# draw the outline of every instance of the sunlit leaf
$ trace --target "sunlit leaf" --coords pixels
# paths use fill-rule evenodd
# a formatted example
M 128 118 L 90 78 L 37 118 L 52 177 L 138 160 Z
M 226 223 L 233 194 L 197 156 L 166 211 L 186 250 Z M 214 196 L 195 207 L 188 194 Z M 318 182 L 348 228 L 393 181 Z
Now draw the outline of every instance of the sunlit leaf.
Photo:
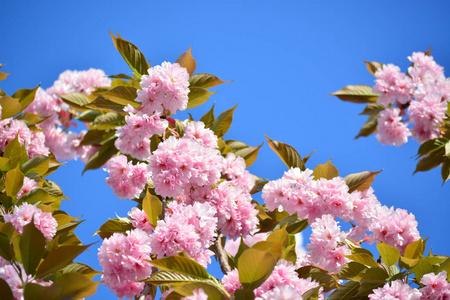
M 38 89 L 40 85 L 38 85 L 38 86 L 32 89 L 20 89 L 15 92 L 12 96 L 14 98 L 18 98 L 20 103 L 22 107 L 22 111 L 24 110 L 34 101 L 36 92 Z
M 415 274 L 416 281 L 419 282 L 420 282 L 421 278 L 426 274 L 434 272 L 433 271 L 433 266 L 425 259 L 423 258 L 419 260 L 419 261 L 414 267 L 411 271 L 412 272 Z
M 77 273 L 82 274 L 86 277 L 90 279 L 99 274 L 101 274 L 101 272 L 95 270 L 89 266 L 85 264 L 76 262 L 77 263 L 72 263 L 59 270 L 58 273 L 62 274 L 73 273 Z
M 331 159 L 326 163 L 317 165 L 312 174 L 315 180 L 317 180 L 321 178 L 324 178 L 329 180 L 335 177 L 339 176 L 339 172 L 335 166 L 331 164 Z
M 336 96 L 343 101 L 347 101 L 355 103 L 366 103 L 375 102 L 379 95 L 372 93 L 372 86 L 362 85 L 348 85 L 340 90 L 330 94 Z
M 360 286 L 359 282 L 349 281 L 344 284 L 344 285 L 337 289 L 326 299 L 331 300 L 347 300 L 351 299 L 352 296 L 356 294 Z
M 384 262 L 385 263 L 389 266 L 395 265 L 398 261 L 400 257 L 400 252 L 395 248 L 384 243 L 380 243 L 376 245 L 376 246 Z
M 61 275 L 54 280 L 54 285 L 57 285 L 61 289 L 56 299 L 73 300 L 86 298 L 95 294 L 97 290 L 97 286 L 101 283 L 91 281 L 88 277 L 78 273 L 69 273 Z
M 188 257 L 180 256 L 171 256 L 163 258 L 150 261 L 153 266 L 163 271 L 171 271 L 179 273 L 201 279 L 210 279 L 211 277 L 207 272 L 205 268 L 201 266 L 198 262 Z
M 226 83 L 233 82 L 231 81 L 223 81 L 216 76 L 211 74 L 203 73 L 199 73 L 191 76 L 190 75 L 189 82 L 189 87 L 198 87 L 206 89 L 214 87 L 221 84 Z
M 424 253 L 425 247 L 421 237 L 420 239 L 409 244 L 406 247 L 403 255 L 404 257 L 413 259 L 417 258 Z
M 245 160 L 246 166 L 247 167 L 251 166 L 257 158 L 258 154 L 259 151 L 263 144 L 263 143 L 260 145 L 255 147 L 253 146 L 247 146 L 247 148 L 240 149 L 235 152 L 234 154 L 241 157 Z
M 350 279 L 359 281 L 362 278 L 358 275 L 364 270 L 368 267 L 363 264 L 356 262 L 352 261 L 344 265 L 339 272 L 337 276 L 340 279 Z
M 3 95 L 5 96 L 0 97 L 0 105 L 2 108 L 1 120 L 14 117 L 16 115 L 22 111 L 22 106 L 19 102 L 19 99 L 11 97 L 7 95 Z
M 97 169 L 103 166 L 111 157 L 115 155 L 119 152 L 115 146 L 114 147 L 114 143 L 115 139 L 113 139 L 102 145 L 100 149 L 91 156 L 86 163 L 84 168 L 83 173 L 89 170 L 93 169 Z
M 135 101 L 135 100 L 137 96 L 137 89 L 133 87 L 129 86 L 118 86 L 107 92 L 101 93 L 101 94 L 104 98 L 121 105 L 126 106 L 129 104 L 133 107 L 135 108 L 140 107 L 141 103 Z
M 154 228 L 156 228 L 157 222 L 160 215 L 162 211 L 162 202 L 155 196 L 151 194 L 150 194 L 147 189 L 146 195 L 143 200 L 142 205 L 143 210 L 146 214 L 149 221 Z
M 20 167 L 18 165 L 16 168 L 11 170 L 6 173 L 5 180 L 5 190 L 7 195 L 10 196 L 16 196 L 16 195 L 22 187 L 23 185 L 24 178 L 24 174 L 20 171 Z
M 178 58 L 176 61 L 180 66 L 186 68 L 186 69 L 190 76 L 191 75 L 193 74 L 196 68 L 196 62 L 192 55 L 191 54 L 192 46 L 191 48 L 178 57 Z
M 389 276 L 389 275 L 384 269 L 373 267 L 375 268 L 369 268 L 362 271 L 359 275 L 361 277 L 361 281 L 365 282 L 374 283 L 384 283 Z
M 365 108 L 360 114 L 361 115 L 377 115 L 386 108 L 385 106 L 379 103 L 369 103 Z
M 382 63 L 371 61 L 373 62 L 371 62 L 364 60 L 364 61 L 366 64 L 367 68 L 371 74 L 375 76 L 375 74 L 378 69 L 382 69 L 383 65 Z
M 142 75 L 148 74 L 148 69 L 149 67 L 146 60 L 144 55 L 135 45 L 128 41 L 123 39 L 119 35 L 117 38 L 110 32 L 115 47 L 128 65 L 130 67 L 137 78 L 140 79 Z
M 375 261 L 373 257 L 367 254 L 361 253 L 357 254 L 347 255 L 342 255 L 345 257 L 351 260 L 365 265 L 370 267 L 374 267 L 376 268 L 378 267 L 378 263 Z
M 231 125 L 233 119 L 233 115 L 234 111 L 237 106 L 237 103 L 235 106 L 221 113 L 214 121 L 213 125 L 211 129 L 218 137 L 220 137 L 224 136 L 229 129 Z
M 133 229 L 131 222 L 125 222 L 124 220 L 120 219 L 110 219 L 102 225 L 99 229 L 94 235 L 98 235 L 103 239 L 108 238 L 116 232 L 123 233 L 124 233 L 129 230 Z
M 202 279 L 195 277 L 179 273 L 172 271 L 160 271 L 153 274 L 148 278 L 144 281 L 146 282 L 155 285 L 162 285 L 179 286 L 183 285 L 187 283 L 198 282 L 205 282 L 205 279 Z
M 303 161 L 301 157 L 295 149 L 291 146 L 287 144 L 273 140 L 266 136 L 265 136 L 271 149 L 279 156 L 285 165 L 289 168 L 293 168 L 297 167 L 301 169 L 303 171 L 306 169 Z
M 349 188 L 349 193 L 351 193 L 356 190 L 359 191 L 364 191 L 368 189 L 370 187 L 374 180 L 375 176 L 381 172 L 382 170 L 374 172 L 372 171 L 366 171 L 347 175 L 344 179 L 346 183 Z
M 208 91 L 205 89 L 197 87 L 192 87 L 189 92 L 188 97 L 187 109 L 193 108 L 198 106 L 204 103 L 209 99 L 211 95 L 217 93 Z
M 66 103 L 72 107 L 77 110 L 84 111 L 88 109 L 88 108 L 84 106 L 92 102 L 85 94 L 81 93 L 71 93 L 67 94 L 61 95 L 56 95 L 59 97 Z
M 374 115 L 370 115 L 368 119 L 361 128 L 358 134 L 355 138 L 356 139 L 363 136 L 366 137 L 377 132 L 378 116 L 378 114 Z
M 36 155 L 20 167 L 20 169 L 24 174 L 35 173 L 39 175 L 40 176 L 44 175 L 48 170 L 49 166 L 49 157 L 42 155 L 37 154 L 39 155 Z
M 205 128 L 210 128 L 213 126 L 215 118 L 214 113 L 214 108 L 215 104 L 213 104 L 213 105 L 209 111 L 203 116 L 201 116 L 203 117 L 199 120 L 205 124 Z

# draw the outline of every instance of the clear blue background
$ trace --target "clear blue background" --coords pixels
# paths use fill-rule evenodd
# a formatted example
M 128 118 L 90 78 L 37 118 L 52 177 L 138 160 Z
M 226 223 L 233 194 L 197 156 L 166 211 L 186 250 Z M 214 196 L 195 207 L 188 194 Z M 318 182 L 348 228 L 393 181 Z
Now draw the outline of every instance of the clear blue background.
M 440 169 L 412 175 L 416 162 L 413 157 L 419 146 L 414 140 L 401 147 L 383 146 L 377 142 L 375 136 L 353 140 L 366 118 L 358 115 L 364 106 L 342 102 L 327 94 L 350 84 L 373 84 L 373 77 L 366 69 L 363 59 L 397 64 L 405 71 L 409 64 L 407 57 L 414 51 L 426 51 L 431 45 L 434 59 L 446 69 L 450 70 L 450 1 L 186 1 L 0 1 L 0 62 L 6 64 L 1 71 L 13 74 L 0 85 L 9 95 L 19 88 L 50 87 L 63 70 L 103 69 L 107 74 L 130 73 L 129 69 L 115 49 L 108 31 L 118 31 L 122 37 L 136 44 L 154 66 L 166 60 L 173 61 L 192 45 L 192 52 L 197 61 L 197 73 L 206 72 L 234 82 L 216 87 L 217 92 L 204 106 L 190 111 L 197 120 L 216 102 L 216 114 L 238 103 L 233 124 L 225 138 L 240 140 L 250 145 L 258 145 L 265 141 L 264 136 L 293 145 L 303 157 L 316 149 L 307 165 L 311 168 L 332 158 L 342 175 L 368 170 L 384 170 L 376 178 L 373 186 L 380 201 L 385 205 L 406 209 L 417 217 L 420 234 L 428 237 L 434 253 L 450 255 L 448 233 L 449 219 L 450 182 L 442 186 Z M 63 203 L 63 210 L 87 220 L 75 231 L 85 244 L 101 240 L 91 235 L 109 218 L 122 217 L 135 205 L 132 201 L 118 200 L 104 182 L 106 171 L 90 171 L 81 176 L 83 163 L 70 161 L 52 177 L 72 201 Z M 286 168 L 265 143 L 257 160 L 250 170 L 258 176 L 273 179 L 281 177 Z M 97 258 L 98 243 L 78 259 L 99 269 Z M 101 285 L 93 299 L 112 299 L 116 297 Z M 184 118 L 188 115 L 184 113 L 177 116 Z

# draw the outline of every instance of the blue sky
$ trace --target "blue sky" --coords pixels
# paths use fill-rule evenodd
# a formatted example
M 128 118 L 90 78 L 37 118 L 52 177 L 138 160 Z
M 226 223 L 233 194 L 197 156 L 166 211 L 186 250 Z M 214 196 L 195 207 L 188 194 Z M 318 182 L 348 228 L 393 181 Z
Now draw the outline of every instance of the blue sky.
M 304 156 L 317 149 L 306 166 L 312 167 L 331 159 L 342 175 L 368 170 L 384 170 L 376 177 L 373 187 L 378 198 L 383 204 L 406 209 L 416 215 L 421 235 L 430 236 L 429 243 L 436 254 L 450 255 L 450 243 L 448 239 L 450 182 L 442 186 L 439 169 L 412 175 L 415 168 L 414 156 L 419 146 L 414 140 L 401 147 L 383 146 L 377 142 L 375 136 L 353 140 L 366 118 L 358 115 L 364 106 L 342 102 L 328 94 L 350 84 L 373 84 L 373 77 L 366 69 L 363 60 L 393 63 L 405 70 L 409 64 L 407 57 L 414 51 L 425 51 L 431 46 L 435 60 L 450 71 L 450 20 L 448 16 L 450 1 L 440 1 L 251 1 L 100 1 L 0 1 L 0 62 L 6 65 L 1 70 L 13 74 L 0 83 L 0 88 L 11 94 L 19 88 L 50 87 L 63 70 L 103 69 L 108 74 L 131 73 L 114 47 L 108 31 L 118 31 L 121 36 L 137 45 L 154 66 L 164 61 L 175 61 L 178 56 L 192 46 L 192 53 L 197 61 L 197 73 L 210 73 L 234 82 L 215 87 L 216 93 L 204 106 L 188 111 L 198 120 L 215 102 L 216 114 L 238 103 L 232 127 L 224 138 L 239 140 L 253 146 L 265 142 L 264 133 L 271 138 L 294 146 Z M 62 209 L 86 220 L 76 232 L 85 244 L 100 240 L 92 235 L 109 217 L 124 216 L 135 205 L 131 200 L 118 200 L 104 182 L 106 171 L 90 171 L 81 176 L 83 163 L 71 161 L 59 169 L 52 178 L 72 201 L 64 203 Z M 271 179 L 280 178 L 286 168 L 265 143 L 256 162 L 249 170 L 256 175 Z M 99 242 L 79 259 L 99 269 L 96 255 Z M 100 286 L 99 293 L 91 299 L 115 299 L 105 288 Z M 179 113 L 176 117 L 185 118 L 187 113 Z

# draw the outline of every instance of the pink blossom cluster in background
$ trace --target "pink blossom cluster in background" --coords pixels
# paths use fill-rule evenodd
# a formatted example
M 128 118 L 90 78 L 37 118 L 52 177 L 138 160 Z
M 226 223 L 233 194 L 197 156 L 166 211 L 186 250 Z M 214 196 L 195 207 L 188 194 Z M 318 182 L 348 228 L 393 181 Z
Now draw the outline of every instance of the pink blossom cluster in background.
M 15 299 L 24 299 L 23 295 L 24 291 L 23 288 L 25 283 L 34 283 L 38 284 L 42 286 L 49 286 L 52 284 L 52 280 L 46 281 L 41 280 L 43 279 L 35 280 L 32 275 L 28 275 L 25 271 L 22 264 L 18 263 L 14 265 L 11 264 L 6 260 L 0 257 L 0 279 L 2 279 L 7 283 L 11 290 Z
M 407 74 L 401 72 L 400 68 L 392 64 L 387 64 L 377 70 L 375 74 L 376 79 L 373 92 L 379 94 L 377 101 L 387 108 L 378 115 L 377 138 L 383 145 L 392 145 L 399 146 L 407 142 L 409 135 L 421 143 L 440 136 L 439 126 L 442 124 L 450 97 L 450 79 L 445 78 L 443 67 L 439 66 L 434 60 L 433 57 L 421 52 L 415 52 L 408 58 L 412 64 L 408 69 Z M 402 116 L 406 118 L 406 113 L 410 116 L 407 124 L 402 120 Z M 409 122 L 412 128 L 407 127 Z
M 23 233 L 23 228 L 33 220 L 34 224 L 43 234 L 47 241 L 50 241 L 55 235 L 58 224 L 55 218 L 53 218 L 52 214 L 48 212 L 42 212 L 42 210 L 33 205 L 29 204 L 25 202 L 20 206 L 14 208 L 14 212 L 11 214 L 7 214 L 3 215 L 5 222 L 12 224 L 17 232 L 21 234 Z
M 297 168 L 292 168 L 284 174 L 281 179 L 271 181 L 265 185 L 262 191 L 262 196 L 268 209 L 272 211 L 279 208 L 291 214 L 296 212 L 299 218 L 307 218 L 313 230 L 312 243 L 308 248 L 313 251 L 306 254 L 306 261 L 315 265 L 324 258 L 329 264 L 333 261 L 337 264 L 331 269 L 338 270 L 345 260 L 338 254 L 347 254 L 348 249 L 336 246 L 347 237 L 354 239 L 363 239 L 368 232 L 372 232 L 369 241 L 378 243 L 383 242 L 396 248 L 402 253 L 407 245 L 419 239 L 420 235 L 417 229 L 417 222 L 412 214 L 408 214 L 405 210 L 389 208 L 381 205 L 374 195 L 372 188 L 363 192 L 355 191 L 348 194 L 348 187 L 342 177 L 335 177 L 331 179 L 320 178 L 319 180 L 313 180 L 312 171 L 308 169 L 302 171 Z M 333 218 L 339 218 L 346 222 L 353 221 L 355 226 L 349 232 L 341 233 Z
M 37 125 L 38 128 L 43 130 L 45 137 L 45 146 L 49 148 L 58 160 L 70 160 L 80 158 L 84 161 L 87 161 L 91 154 L 97 150 L 94 146 L 80 146 L 80 142 L 86 132 L 77 133 L 65 130 L 72 125 L 69 106 L 57 95 L 64 95 L 70 93 L 81 93 L 88 95 L 97 87 L 107 87 L 111 85 L 111 81 L 102 70 L 94 69 L 90 69 L 86 71 L 74 71 L 68 70 L 62 73 L 52 86 L 46 90 L 38 88 L 35 98 L 31 105 L 27 107 L 26 112 L 39 115 L 48 119 Z

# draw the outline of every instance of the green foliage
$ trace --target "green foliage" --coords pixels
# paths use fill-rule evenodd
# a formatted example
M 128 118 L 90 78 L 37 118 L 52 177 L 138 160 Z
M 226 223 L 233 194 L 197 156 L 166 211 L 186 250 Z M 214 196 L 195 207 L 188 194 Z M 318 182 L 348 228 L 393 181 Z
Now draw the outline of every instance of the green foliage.
M 336 96 L 341 100 L 356 103 L 366 103 L 375 102 L 379 95 L 372 93 L 372 87 L 365 85 L 348 85 L 340 90 L 330 94 Z
M 306 169 L 305 164 L 302 159 L 298 152 L 291 146 L 287 144 L 273 140 L 272 140 L 266 136 L 266 138 L 270 147 L 281 159 L 285 165 L 289 168 L 293 168 L 297 167 L 301 169 L 303 171 Z
M 331 159 L 326 163 L 317 165 L 312 174 L 315 180 L 322 178 L 328 179 L 328 180 L 333 178 L 339 176 L 339 172 L 335 166 L 331 164 Z

